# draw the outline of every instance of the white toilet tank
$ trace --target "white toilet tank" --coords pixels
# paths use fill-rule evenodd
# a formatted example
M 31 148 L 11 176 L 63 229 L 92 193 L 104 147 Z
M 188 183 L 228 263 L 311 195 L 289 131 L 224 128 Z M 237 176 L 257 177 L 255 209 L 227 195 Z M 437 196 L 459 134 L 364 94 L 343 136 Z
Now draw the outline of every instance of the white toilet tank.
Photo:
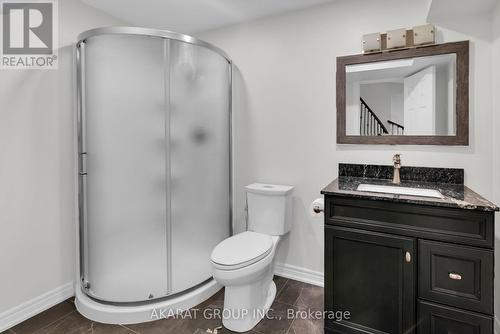
M 255 183 L 245 187 L 247 194 L 248 216 L 248 230 L 251 231 L 271 235 L 284 235 L 290 231 L 292 222 L 292 196 L 293 186 L 278 185 Z

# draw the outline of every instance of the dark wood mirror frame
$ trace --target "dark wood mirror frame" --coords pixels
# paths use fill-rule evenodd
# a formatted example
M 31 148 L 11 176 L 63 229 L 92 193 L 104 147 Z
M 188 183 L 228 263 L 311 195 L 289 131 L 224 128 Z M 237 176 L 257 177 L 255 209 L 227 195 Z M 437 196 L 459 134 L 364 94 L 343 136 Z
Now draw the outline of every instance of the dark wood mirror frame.
M 371 54 L 363 54 L 337 57 L 336 90 L 337 120 L 337 144 L 373 144 L 404 145 L 444 145 L 469 146 L 469 41 L 461 41 L 434 45 L 430 46 L 407 49 Z M 455 135 L 445 136 L 441 135 L 429 136 L 411 136 L 399 135 L 377 136 L 358 136 L 346 135 L 346 66 L 351 65 L 367 63 L 402 59 L 447 54 L 452 54 L 456 54 L 456 105 L 455 109 L 456 113 L 456 131 Z

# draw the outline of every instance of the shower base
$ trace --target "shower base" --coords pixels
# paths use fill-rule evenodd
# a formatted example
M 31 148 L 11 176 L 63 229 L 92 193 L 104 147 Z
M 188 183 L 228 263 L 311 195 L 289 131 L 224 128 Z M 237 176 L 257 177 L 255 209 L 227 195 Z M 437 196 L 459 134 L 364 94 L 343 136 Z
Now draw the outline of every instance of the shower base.
M 140 323 L 158 320 L 165 315 L 172 314 L 176 311 L 182 311 L 193 307 L 201 303 L 209 298 L 222 288 L 222 285 L 218 284 L 215 280 L 211 279 L 198 287 L 185 293 L 181 293 L 171 298 L 146 304 L 136 305 L 115 305 L 100 303 L 93 299 L 89 298 L 86 294 L 82 292 L 78 283 L 75 288 L 75 302 L 77 310 L 84 316 L 89 319 L 97 322 L 109 324 L 131 324 Z

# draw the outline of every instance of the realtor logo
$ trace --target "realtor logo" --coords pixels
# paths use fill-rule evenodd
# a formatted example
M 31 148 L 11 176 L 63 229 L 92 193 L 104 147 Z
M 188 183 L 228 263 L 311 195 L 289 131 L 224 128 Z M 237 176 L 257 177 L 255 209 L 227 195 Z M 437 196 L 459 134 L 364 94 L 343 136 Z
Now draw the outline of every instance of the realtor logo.
M 56 0 L 33 0 L 29 2 L 14 0 L 0 0 L 2 12 L 2 42 L 1 69 L 24 69 L 57 68 L 57 36 L 56 32 L 57 28 L 57 4 Z

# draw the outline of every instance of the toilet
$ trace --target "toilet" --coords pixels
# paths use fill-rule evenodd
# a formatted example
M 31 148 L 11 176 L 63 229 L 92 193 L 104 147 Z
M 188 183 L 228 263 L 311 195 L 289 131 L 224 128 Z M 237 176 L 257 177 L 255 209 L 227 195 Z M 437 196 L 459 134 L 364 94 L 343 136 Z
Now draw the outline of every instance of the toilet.
M 272 279 L 274 274 L 274 256 L 281 237 L 289 232 L 292 224 L 292 196 L 293 186 L 254 183 L 245 187 L 247 199 L 248 212 L 247 231 L 233 236 L 224 240 L 215 247 L 211 255 L 214 279 L 225 287 L 224 304 L 224 310 L 222 316 L 223 325 L 228 329 L 237 332 L 244 332 L 253 328 L 263 317 L 272 304 L 276 295 L 276 286 Z

